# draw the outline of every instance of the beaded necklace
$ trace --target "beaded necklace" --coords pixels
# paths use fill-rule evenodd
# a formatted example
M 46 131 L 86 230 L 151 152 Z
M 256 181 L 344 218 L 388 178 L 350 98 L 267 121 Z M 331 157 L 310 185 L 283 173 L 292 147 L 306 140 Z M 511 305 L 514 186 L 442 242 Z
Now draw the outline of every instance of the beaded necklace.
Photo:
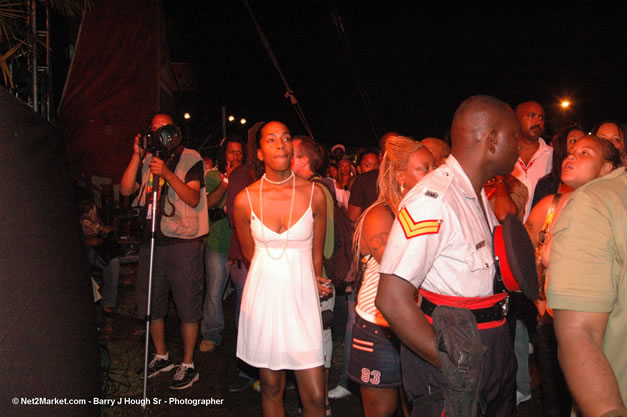
M 262 179 L 272 184 L 277 185 L 281 185 L 287 182 L 293 178 L 295 174 L 293 173 L 295 172 L 291 171 L 291 175 L 286 178 L 286 179 L 279 181 L 275 181 L 268 179 L 266 174 L 264 173 L 262 177 Z
M 293 210 L 295 195 L 295 176 L 293 171 L 291 171 L 291 175 L 287 178 L 281 181 L 273 181 L 267 178 L 266 174 L 263 175 L 260 182 L 260 187 L 259 191 L 260 197 L 260 220 L 262 224 L 262 238 L 267 253 L 270 258 L 277 260 L 281 259 L 285 252 L 288 246 L 289 238 L 289 232 L 291 228 L 291 225 Z M 285 244 L 282 251 L 278 258 L 273 256 L 269 251 L 265 237 L 265 225 L 263 215 L 263 185 L 264 181 L 268 182 L 275 185 L 281 185 L 289 181 L 291 179 L 293 180 L 292 189 L 292 193 L 289 216 L 288 221 L 288 227 L 287 227 Z

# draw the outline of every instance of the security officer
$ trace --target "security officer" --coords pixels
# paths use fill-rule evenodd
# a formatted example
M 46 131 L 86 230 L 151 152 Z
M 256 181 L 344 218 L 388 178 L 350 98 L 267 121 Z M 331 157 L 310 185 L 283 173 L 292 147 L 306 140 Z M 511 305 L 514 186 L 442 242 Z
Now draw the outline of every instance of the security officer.
M 412 416 L 441 416 L 450 381 L 445 378 L 446 369 L 441 361 L 431 316 L 436 305 L 445 305 L 468 308 L 476 318 L 478 346 L 487 347 L 480 372 L 481 383 L 476 394 L 483 412 L 491 416 L 510 416 L 514 410 L 515 376 L 516 364 L 508 328 L 505 324 L 506 293 L 493 294 L 493 284 L 496 268 L 492 251 L 492 230 L 498 223 L 483 190 L 483 184 L 496 175 L 505 175 L 511 172 L 518 155 L 519 124 L 513 111 L 506 103 L 490 96 L 473 96 L 464 101 L 456 111 L 451 127 L 452 153 L 445 163 L 410 191 L 402 201 L 380 267 L 381 275 L 376 304 L 405 345 L 401 357 L 404 386 L 414 404 Z M 416 303 L 420 291 L 420 304 Z

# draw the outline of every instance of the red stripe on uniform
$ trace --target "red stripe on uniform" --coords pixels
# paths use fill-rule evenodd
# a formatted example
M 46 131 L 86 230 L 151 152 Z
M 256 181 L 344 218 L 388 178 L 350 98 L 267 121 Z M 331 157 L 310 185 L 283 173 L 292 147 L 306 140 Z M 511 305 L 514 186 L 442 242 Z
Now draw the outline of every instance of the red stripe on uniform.
M 499 293 L 486 297 L 463 297 L 449 296 L 435 293 L 422 289 L 419 290 L 420 295 L 436 305 L 445 305 L 460 308 L 466 308 L 471 310 L 491 307 L 507 297 L 507 293 Z M 506 317 L 501 320 L 482 323 L 477 323 L 477 328 L 481 330 L 495 328 L 501 326 L 506 322 Z M 433 322 L 431 317 L 425 314 L 427 320 L 432 326 Z
M 482 323 L 477 323 L 477 328 L 480 330 L 490 329 L 502 326 L 506 321 L 505 317 L 504 319 L 498 321 L 494 321 Z M 425 314 L 425 317 L 430 324 L 433 325 L 433 321 L 431 317 Z
M 439 305 L 444 305 L 461 308 L 476 309 L 488 308 L 498 303 L 507 297 L 507 293 L 499 293 L 485 297 L 465 297 L 449 296 L 435 293 L 422 289 L 419 290 L 421 295 L 434 304 Z

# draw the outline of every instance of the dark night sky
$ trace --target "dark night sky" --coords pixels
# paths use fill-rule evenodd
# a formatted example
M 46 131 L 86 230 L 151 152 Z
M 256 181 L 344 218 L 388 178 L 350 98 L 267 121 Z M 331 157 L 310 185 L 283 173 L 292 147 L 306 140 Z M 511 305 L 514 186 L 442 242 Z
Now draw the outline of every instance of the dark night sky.
M 540 100 L 555 125 L 561 123 L 562 112 L 556 105 L 559 98 L 568 96 L 575 104 L 568 117 L 585 123 L 587 127 L 603 119 L 627 120 L 627 92 L 625 86 L 627 13 L 598 6 L 579 8 L 573 5 L 560 9 L 552 3 L 504 2 L 516 9 L 508 8 L 499 3 L 471 3 L 472 7 L 461 9 L 456 2 L 330 1 L 249 1 L 253 11 L 267 37 L 287 80 L 299 101 L 317 139 L 324 143 L 375 144 L 375 135 L 370 127 L 348 58 L 332 18 L 332 5 L 338 11 L 376 123 L 377 135 L 391 129 L 418 138 L 430 135 L 442 136 L 447 129 L 455 109 L 462 100 L 473 94 L 492 94 L 514 105 L 529 99 Z M 165 3 L 168 20 L 171 61 L 190 61 L 195 65 L 201 87 L 196 97 L 204 113 L 210 116 L 210 123 L 219 126 L 221 106 L 252 121 L 275 119 L 286 121 L 294 133 L 304 132 L 289 101 L 283 98 L 285 90 L 258 36 L 242 0 L 207 2 L 204 10 L 192 9 L 191 2 L 170 0 Z

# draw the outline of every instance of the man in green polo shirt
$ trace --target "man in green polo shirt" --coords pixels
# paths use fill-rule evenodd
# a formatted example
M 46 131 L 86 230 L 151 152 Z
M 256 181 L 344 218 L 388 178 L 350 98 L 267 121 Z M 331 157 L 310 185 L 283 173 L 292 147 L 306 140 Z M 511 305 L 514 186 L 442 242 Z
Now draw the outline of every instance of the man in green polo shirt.
M 227 269 L 227 254 L 229 247 L 231 229 L 224 209 L 229 175 L 235 168 L 243 163 L 245 148 L 242 138 L 234 134 L 225 138 L 221 146 L 218 168 L 207 171 L 205 175 L 205 181 L 207 193 L 207 205 L 209 209 L 210 232 L 206 240 L 205 251 L 205 276 L 206 290 L 201 327 L 202 340 L 199 347 L 200 352 L 211 351 L 222 342 L 222 332 L 224 328 L 224 317 L 222 303 L 228 276 Z

